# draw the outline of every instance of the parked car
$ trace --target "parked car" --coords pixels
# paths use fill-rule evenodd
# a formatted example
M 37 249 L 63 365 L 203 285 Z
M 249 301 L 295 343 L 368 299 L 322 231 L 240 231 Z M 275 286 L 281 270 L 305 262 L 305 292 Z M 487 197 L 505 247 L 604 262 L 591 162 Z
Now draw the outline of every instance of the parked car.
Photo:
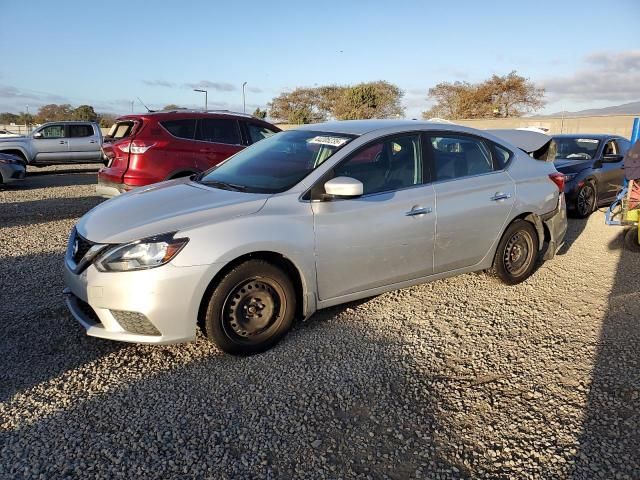
M 5 129 L 0 129 L 0 138 L 19 137 L 20 135 Z
M 24 161 L 20 158 L 9 154 L 0 153 L 0 185 L 10 183 L 24 178 L 26 173 L 26 169 Z
M 249 115 L 220 111 L 215 113 L 211 112 L 177 110 L 119 117 L 106 137 L 103 149 L 107 165 L 98 172 L 97 194 L 109 198 L 137 187 L 170 179 L 193 175 L 206 170 L 246 147 L 279 131 L 278 127 Z
M 5 153 L 15 155 L 23 159 L 27 165 L 42 166 L 60 164 L 102 162 L 101 150 L 102 136 L 99 126 L 92 122 L 66 121 L 46 123 L 39 127 L 28 136 L 0 139 L 0 153 Z
M 568 209 L 578 217 L 583 218 L 589 216 L 597 207 L 612 204 L 622 186 L 624 176 L 623 165 L 624 156 L 631 146 L 630 142 L 626 139 L 615 135 L 571 134 L 567 135 L 554 135 L 549 152 L 550 158 L 554 160 L 557 170 L 565 175 L 565 191 Z
M 80 219 L 70 235 L 65 261 L 66 305 L 91 336 L 141 343 L 173 343 L 193 339 L 198 326 L 227 353 L 248 354 L 270 348 L 288 331 L 295 317 L 306 318 L 319 309 L 397 289 L 473 271 L 487 270 L 509 285 L 522 282 L 532 274 L 537 257 L 551 258 L 562 244 L 567 226 L 562 177 L 551 162 L 538 161 L 496 136 L 463 126 L 411 121 L 366 120 L 315 124 L 279 133 L 252 146 L 205 173 L 137 189 L 99 205 Z

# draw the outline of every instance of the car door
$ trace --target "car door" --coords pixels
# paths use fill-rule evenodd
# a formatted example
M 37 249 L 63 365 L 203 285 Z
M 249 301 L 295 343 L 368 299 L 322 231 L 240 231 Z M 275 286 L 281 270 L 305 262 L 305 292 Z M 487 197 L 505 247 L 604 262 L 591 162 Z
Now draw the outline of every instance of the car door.
M 94 131 L 94 126 L 90 124 L 67 124 L 67 132 L 69 155 L 69 159 L 74 162 L 99 161 L 101 158 L 101 151 L 100 138 L 97 132 Z
M 437 209 L 437 224 L 434 248 L 434 273 L 442 273 L 476 265 L 488 254 L 492 246 L 502 232 L 515 201 L 515 184 L 504 168 L 510 153 L 503 149 L 506 154 L 501 157 L 490 142 L 475 136 L 452 133 L 442 133 L 428 136 L 425 141 L 423 150 L 430 160 L 433 175 Z
M 314 217 L 317 278 L 320 299 L 325 300 L 425 276 L 433 273 L 433 242 L 435 230 L 434 191 L 423 168 L 419 133 L 392 137 L 374 142 L 359 150 L 333 169 L 314 189 L 324 193 L 323 183 L 331 178 L 340 176 L 355 178 L 363 183 L 364 194 L 358 198 L 336 199 L 313 196 L 312 207 Z
M 601 156 L 594 166 L 594 172 L 598 179 L 598 198 L 599 202 L 606 202 L 614 199 L 622 186 L 624 176 L 623 163 L 623 154 L 620 146 L 615 139 L 609 139 L 604 143 Z M 605 155 L 610 156 L 618 156 L 618 161 L 604 161 Z
M 34 152 L 34 159 L 35 163 L 58 162 L 64 162 L 68 161 L 68 139 L 66 136 L 66 131 L 65 124 L 49 124 L 38 129 L 32 136 L 32 144 Z
M 197 123 L 195 141 L 195 148 L 198 155 L 197 160 L 197 165 L 198 169 L 203 171 L 219 163 L 244 148 L 241 138 L 239 126 L 237 120 L 226 118 L 200 118 Z

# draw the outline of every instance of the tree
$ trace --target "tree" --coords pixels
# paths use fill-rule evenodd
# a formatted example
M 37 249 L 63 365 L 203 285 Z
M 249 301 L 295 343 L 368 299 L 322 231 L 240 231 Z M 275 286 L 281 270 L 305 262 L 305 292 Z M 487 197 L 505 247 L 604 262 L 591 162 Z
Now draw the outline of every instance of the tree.
M 254 112 L 253 111 L 253 116 L 259 119 L 265 119 L 267 115 L 267 111 L 265 110 L 261 110 L 258 106 Z
M 536 87 L 532 82 L 513 71 L 503 76 L 493 75 L 490 79 L 474 84 L 463 82 L 442 82 L 428 90 L 428 97 L 436 101 L 433 107 L 422 114 L 425 119 L 436 117 L 451 119 L 503 117 L 519 116 L 526 112 L 535 111 L 544 105 L 544 89 Z
M 20 117 L 16 114 L 8 112 L 3 112 L 1 113 L 0 114 L 0 124 L 5 124 L 18 123 L 18 118 Z
M 34 123 L 35 121 L 35 117 L 31 114 L 26 113 L 24 112 L 20 112 L 19 116 L 18 114 L 17 124 L 30 125 Z
M 293 124 L 312 123 L 323 121 L 328 117 L 329 112 L 323 109 L 323 101 L 320 97 L 317 89 L 300 87 L 290 92 L 283 92 L 272 100 L 268 105 L 269 113 L 272 118 L 286 121 Z
M 51 104 L 40 107 L 35 117 L 36 123 L 43 123 L 51 121 L 55 121 L 72 120 L 74 111 L 71 105 L 67 104 L 58 105 L 56 104 Z
M 102 113 L 98 114 L 98 120 L 100 127 L 107 128 L 111 127 L 114 124 L 117 117 L 115 115 L 107 113 Z
M 73 120 L 77 120 L 88 121 L 94 122 L 98 120 L 98 116 L 93 107 L 89 105 L 81 105 L 75 109 L 72 114 Z
M 183 108 L 175 104 L 167 104 L 163 109 L 163 110 L 167 111 L 174 110 L 178 110 Z
M 330 85 L 313 88 L 300 87 L 290 92 L 285 92 L 274 98 L 268 106 L 271 117 L 295 124 L 320 122 L 329 118 L 346 119 L 369 118 L 391 118 L 405 114 L 400 102 L 404 93 L 396 86 L 384 81 L 378 81 L 349 86 Z
M 404 93 L 397 86 L 385 81 L 378 81 L 376 82 L 362 83 L 346 89 L 338 96 L 332 112 L 334 117 L 340 120 L 382 118 L 392 118 L 404 115 L 404 110 L 400 103 Z

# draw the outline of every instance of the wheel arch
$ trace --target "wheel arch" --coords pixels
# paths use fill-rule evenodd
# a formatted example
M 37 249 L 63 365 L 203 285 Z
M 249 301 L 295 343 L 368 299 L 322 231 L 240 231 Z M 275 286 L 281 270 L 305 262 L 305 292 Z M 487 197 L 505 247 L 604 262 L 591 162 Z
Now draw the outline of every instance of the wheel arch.
M 241 255 L 227 263 L 213 278 L 209 283 L 200 301 L 197 320 L 197 325 L 202 329 L 208 303 L 208 301 L 213 291 L 227 273 L 238 265 L 249 260 L 262 260 L 281 268 L 287 273 L 294 285 L 296 296 L 296 318 L 304 318 L 310 307 L 306 303 L 307 299 L 305 294 L 306 288 L 303 274 L 293 261 L 284 255 L 273 251 L 256 251 Z
M 25 162 L 25 164 L 28 164 L 29 162 L 26 152 L 24 151 L 20 148 L 10 148 L 5 150 L 1 150 L 0 153 L 15 155 L 21 157 Z

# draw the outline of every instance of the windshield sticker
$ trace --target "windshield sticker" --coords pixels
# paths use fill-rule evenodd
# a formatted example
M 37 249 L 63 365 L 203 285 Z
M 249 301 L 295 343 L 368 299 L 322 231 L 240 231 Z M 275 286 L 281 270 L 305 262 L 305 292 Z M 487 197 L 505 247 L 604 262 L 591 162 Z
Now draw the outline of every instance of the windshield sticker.
M 317 136 L 306 141 L 310 144 L 315 144 L 326 145 L 336 147 L 340 147 L 346 143 L 349 139 L 344 137 L 322 136 Z
M 598 143 L 598 140 L 594 139 L 577 139 L 576 141 L 580 143 L 594 143 L 592 144 Z

